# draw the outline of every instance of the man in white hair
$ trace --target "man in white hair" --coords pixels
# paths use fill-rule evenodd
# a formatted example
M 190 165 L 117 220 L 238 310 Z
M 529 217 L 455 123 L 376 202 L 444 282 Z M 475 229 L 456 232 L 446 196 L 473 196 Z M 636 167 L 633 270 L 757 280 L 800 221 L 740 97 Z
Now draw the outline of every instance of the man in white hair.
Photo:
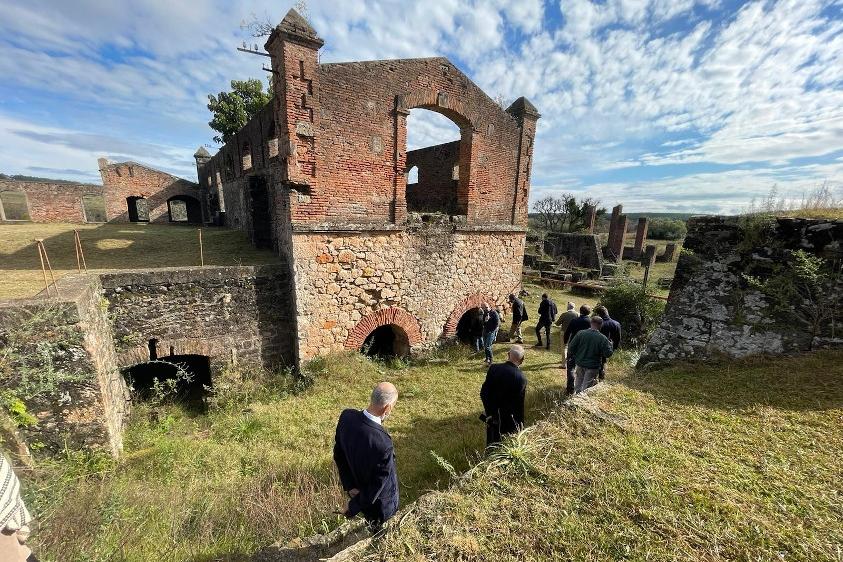
M 383 421 L 389 417 L 398 399 L 398 392 L 395 386 L 388 382 L 381 382 L 373 389 L 369 404 L 365 410 L 347 409 L 342 412 L 337 425 L 334 452 L 334 458 L 343 488 L 349 497 L 348 507 L 344 514 L 348 519 L 362 513 L 374 531 L 397 512 L 399 505 L 399 490 L 392 438 L 383 427 Z
M 37 559 L 24 542 L 29 534 L 28 522 L 29 524 L 31 517 L 20 496 L 20 483 L 10 463 L 4 455 L 0 452 L 0 561 L 7 562 L 37 562 Z
M 505 363 L 491 365 L 488 370 L 486 378 L 482 386 L 480 394 L 485 414 L 481 417 L 486 424 L 487 442 L 487 447 L 500 441 L 504 435 L 516 433 L 524 426 L 524 403 L 526 391 L 527 380 L 520 368 L 524 358 L 524 348 L 520 345 L 513 345 L 508 352 L 508 357 Z

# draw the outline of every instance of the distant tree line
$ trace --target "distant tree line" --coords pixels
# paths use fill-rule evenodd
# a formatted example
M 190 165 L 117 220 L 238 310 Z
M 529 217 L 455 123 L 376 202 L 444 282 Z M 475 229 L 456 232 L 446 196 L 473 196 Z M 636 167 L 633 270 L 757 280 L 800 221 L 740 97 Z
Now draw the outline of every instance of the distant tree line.
M 569 233 L 578 232 L 584 229 L 586 225 L 588 207 L 595 207 L 597 216 L 605 214 L 607 209 L 600 207 L 599 201 L 591 198 L 584 198 L 579 202 L 573 194 L 567 193 L 557 196 L 546 196 L 534 203 L 533 207 L 535 224 L 538 229 L 548 232 L 558 232 Z
M 681 240 L 687 235 L 687 226 L 685 221 L 678 219 L 654 218 L 649 221 L 648 232 L 648 237 L 655 239 L 666 240 Z

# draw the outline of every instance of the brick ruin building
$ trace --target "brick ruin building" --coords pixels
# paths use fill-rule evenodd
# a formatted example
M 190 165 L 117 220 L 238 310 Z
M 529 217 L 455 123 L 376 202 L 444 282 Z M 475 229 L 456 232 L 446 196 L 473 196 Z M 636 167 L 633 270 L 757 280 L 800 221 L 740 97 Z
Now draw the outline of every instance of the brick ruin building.
M 200 185 L 209 192 L 209 211 L 229 226 L 247 232 L 256 246 L 272 248 L 279 253 L 292 272 L 299 358 L 303 359 L 342 349 L 360 349 L 366 341 L 379 348 L 405 351 L 456 335 L 461 317 L 483 300 L 505 306 L 507 294 L 520 286 L 532 152 L 538 111 L 523 97 L 504 110 L 445 58 L 434 58 L 319 64 L 317 55 L 324 42 L 299 14 L 291 10 L 270 36 L 265 46 L 272 60 L 275 98 L 211 158 L 202 148 L 195 154 Z M 418 150 L 407 151 L 407 116 L 416 107 L 443 114 L 459 127 L 461 140 Z M 407 170 L 418 165 L 418 182 L 407 184 Z
M 98 223 L 112 222 L 202 223 L 207 213 L 203 207 L 204 194 L 197 184 L 136 162 L 109 163 L 104 157 L 97 160 L 103 185 L 88 184 L 58 180 L 24 180 L 0 178 L 0 223 L 41 222 Z
M 213 156 L 202 148 L 195 154 L 200 186 L 133 164 L 100 162 L 104 187 L 89 186 L 92 194 L 104 197 L 102 207 L 109 220 L 168 220 L 174 197 L 191 197 L 202 203 L 192 217 L 243 230 L 256 246 L 272 248 L 282 259 L 271 266 L 189 267 L 65 276 L 58 281 L 61 296 L 0 302 L 0 342 L 22 328 L 29 336 L 14 351 L 23 368 L 41 368 L 43 357 L 50 357 L 51 389 L 25 400 L 39 423 L 19 430 L 25 443 L 35 438 L 51 453 L 67 447 L 104 448 L 118 454 L 129 404 L 126 379 L 134 384 L 174 365 L 188 364 L 200 383 L 213 385 L 215 375 L 231 364 L 293 365 L 318 355 L 343 350 L 402 355 L 460 336 L 472 311 L 484 301 L 506 309 L 508 294 L 520 288 L 527 220 L 530 169 L 538 111 L 523 97 L 504 110 L 444 58 L 320 64 L 317 56 L 323 41 L 295 11 L 290 11 L 266 42 L 275 78 L 275 98 Z M 414 107 L 441 113 L 459 126 L 461 140 L 412 151 L 406 149 L 407 116 Z M 407 184 L 407 167 L 418 166 L 418 181 Z M 144 207 L 129 207 L 134 197 L 146 199 Z

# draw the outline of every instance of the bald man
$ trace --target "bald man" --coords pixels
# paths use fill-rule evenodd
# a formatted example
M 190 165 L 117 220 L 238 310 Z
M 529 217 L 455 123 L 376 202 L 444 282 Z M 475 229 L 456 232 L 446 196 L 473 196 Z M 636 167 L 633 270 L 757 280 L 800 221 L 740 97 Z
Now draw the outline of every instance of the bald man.
M 514 345 L 510 348 L 506 363 L 490 365 L 480 393 L 484 408 L 484 418 L 487 428 L 487 447 L 500 441 L 502 436 L 520 431 L 524 423 L 524 403 L 526 391 L 527 380 L 520 368 L 524 358 L 524 348 L 519 345 Z
M 376 530 L 397 512 L 399 505 L 398 481 L 392 439 L 382 425 L 391 413 L 398 399 L 398 391 L 392 383 L 382 382 L 373 389 L 369 404 L 365 410 L 346 409 L 341 413 L 336 430 L 334 458 L 342 485 L 349 498 L 348 507 L 344 514 L 349 519 L 360 513 L 366 518 L 372 529 Z

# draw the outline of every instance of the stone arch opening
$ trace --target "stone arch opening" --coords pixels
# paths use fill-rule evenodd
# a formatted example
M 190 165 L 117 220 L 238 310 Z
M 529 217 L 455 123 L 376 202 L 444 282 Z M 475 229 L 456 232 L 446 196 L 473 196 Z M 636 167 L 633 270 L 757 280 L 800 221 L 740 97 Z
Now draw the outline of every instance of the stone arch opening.
M 482 337 L 483 324 L 482 313 L 480 307 L 473 307 L 465 311 L 460 318 L 455 329 L 455 334 L 458 341 L 466 345 L 475 346 L 478 339 Z
M 483 303 L 486 303 L 493 308 L 496 304 L 496 299 L 488 295 L 476 293 L 464 298 L 455 306 L 445 324 L 442 334 L 441 339 L 446 340 L 451 340 L 455 338 L 459 338 L 458 328 L 462 319 L 469 310 L 480 308 Z
M 418 107 L 410 110 L 406 120 L 407 134 L 406 161 L 407 177 L 405 198 L 408 212 L 426 214 L 435 214 L 458 215 L 467 213 L 462 204 L 466 198 L 460 196 L 461 177 L 460 170 L 468 168 L 468 163 L 461 160 L 470 158 L 470 152 L 462 153 L 463 136 L 468 136 L 467 141 L 470 145 L 471 128 L 460 125 L 450 113 L 434 107 Z M 468 180 L 466 176 L 465 186 Z
M 395 307 L 391 307 L 368 314 L 359 321 L 349 333 L 345 343 L 346 349 L 352 349 L 356 351 L 363 351 L 365 345 L 370 336 L 380 328 L 385 327 L 376 336 L 376 343 L 380 345 L 393 345 L 394 356 L 405 356 L 409 354 L 414 346 L 418 345 L 422 342 L 421 327 L 419 321 L 411 314 L 402 309 Z
M 208 388 L 212 387 L 210 357 L 196 354 L 172 355 L 157 358 L 152 353 L 149 361 L 135 364 L 121 371 L 135 398 L 141 400 L 165 398 L 181 403 L 189 407 L 201 407 Z
M 169 219 L 170 222 L 193 224 L 198 224 L 202 222 L 201 204 L 196 198 L 186 195 L 176 195 L 167 200 Z
M 128 216 L 130 222 L 149 222 L 149 208 L 148 201 L 146 198 L 139 196 L 131 196 L 127 198 Z
M 384 358 L 405 357 L 409 355 L 411 347 L 408 336 L 402 327 L 395 324 L 387 324 L 375 328 L 366 338 L 360 349 L 360 352 L 370 357 Z

